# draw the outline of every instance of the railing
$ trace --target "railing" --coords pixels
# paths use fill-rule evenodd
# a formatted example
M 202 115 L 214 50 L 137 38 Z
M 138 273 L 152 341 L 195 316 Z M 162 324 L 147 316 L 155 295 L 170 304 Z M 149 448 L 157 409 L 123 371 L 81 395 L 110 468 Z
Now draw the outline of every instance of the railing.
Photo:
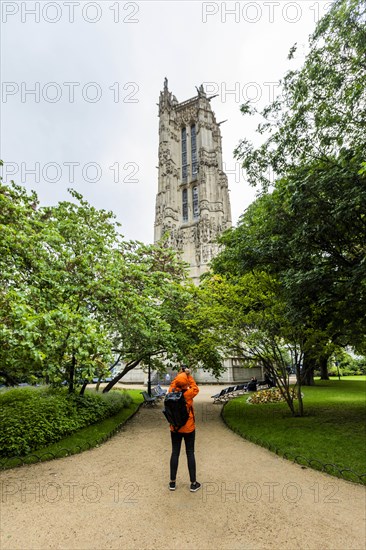
M 178 109 L 184 107 L 190 103 L 197 100 L 199 96 L 195 96 L 193 97 L 178 104 L 177 104 L 175 108 Z

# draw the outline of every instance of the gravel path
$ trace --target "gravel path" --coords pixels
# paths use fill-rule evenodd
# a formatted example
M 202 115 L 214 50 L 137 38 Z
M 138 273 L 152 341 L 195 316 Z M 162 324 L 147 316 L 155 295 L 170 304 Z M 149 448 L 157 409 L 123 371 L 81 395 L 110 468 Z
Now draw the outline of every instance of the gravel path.
M 364 488 L 291 463 L 242 439 L 227 428 L 219 417 L 221 406 L 213 406 L 209 397 L 218 387 L 201 387 L 199 396 L 195 400 L 197 430 L 196 451 L 198 478 L 203 488 L 196 493 L 189 493 L 189 482 L 184 449 L 179 466 L 176 492 L 168 491 L 170 447 L 169 427 L 161 412 L 162 404 L 154 410 L 144 408 L 113 438 L 100 447 L 84 453 L 46 463 L 27 466 L 2 473 L 1 550 L 86 549 L 292 549 L 364 550 L 365 546 L 365 517 L 366 505 Z

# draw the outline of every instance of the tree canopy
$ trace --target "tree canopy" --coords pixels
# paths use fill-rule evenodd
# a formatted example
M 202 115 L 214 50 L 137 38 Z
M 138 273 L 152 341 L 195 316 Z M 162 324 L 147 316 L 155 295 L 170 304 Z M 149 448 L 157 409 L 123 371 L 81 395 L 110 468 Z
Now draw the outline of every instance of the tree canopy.
M 305 333 L 288 320 L 284 312 L 285 305 L 281 299 L 278 280 L 263 271 L 256 270 L 239 276 L 214 274 L 206 276 L 197 290 L 197 299 L 195 305 L 195 317 L 189 322 L 200 327 L 201 334 L 209 336 L 223 356 L 239 357 L 247 367 L 256 366 L 263 367 L 268 375 L 275 380 L 292 413 L 296 413 L 294 401 L 295 393 L 299 404 L 299 411 L 302 415 L 301 379 L 299 374 L 297 388 L 290 388 L 289 367 L 294 368 L 300 375 L 300 367 L 303 356 L 303 344 Z
M 110 375 L 111 367 L 119 360 L 125 367 L 108 386 L 107 390 L 128 371 L 138 365 L 152 362 L 154 369 L 164 369 L 168 362 L 189 361 L 192 366 L 199 365 L 216 373 L 220 373 L 221 361 L 216 350 L 203 342 L 199 332 L 187 328 L 183 322 L 186 315 L 186 308 L 193 295 L 193 286 L 186 275 L 186 267 L 173 251 L 163 245 L 147 245 L 137 242 L 124 240 L 112 213 L 96 209 L 88 204 L 76 191 L 70 191 L 74 202 L 63 201 L 52 207 L 41 207 L 37 196 L 14 184 L 8 186 L 0 184 L 0 227 L 2 235 L 0 246 L 1 289 L 0 294 L 0 375 L 6 384 L 44 380 L 53 384 L 67 383 L 70 393 L 78 386 L 83 388 L 92 378 Z
M 279 284 L 278 292 L 285 307 L 282 311 L 294 325 L 304 328 L 307 335 L 305 361 L 313 365 L 331 353 L 333 345 L 351 345 L 364 350 L 366 329 L 366 174 L 365 166 L 366 136 L 365 122 L 366 118 L 366 5 L 358 0 L 337 0 L 319 23 L 309 41 L 309 52 L 302 67 L 286 74 L 282 82 L 282 94 L 259 115 L 264 119 L 256 130 L 265 137 L 263 144 L 256 148 L 244 138 L 234 153 L 242 161 L 250 183 L 259 187 L 261 195 L 243 214 L 237 227 L 224 235 L 221 240 L 225 250 L 213 261 L 213 269 L 219 273 L 244 274 L 260 269 L 276 278 Z M 246 105 L 241 106 L 244 114 L 259 116 Z M 270 182 L 268 172 L 275 173 L 275 182 Z M 290 53 L 291 58 L 297 46 Z

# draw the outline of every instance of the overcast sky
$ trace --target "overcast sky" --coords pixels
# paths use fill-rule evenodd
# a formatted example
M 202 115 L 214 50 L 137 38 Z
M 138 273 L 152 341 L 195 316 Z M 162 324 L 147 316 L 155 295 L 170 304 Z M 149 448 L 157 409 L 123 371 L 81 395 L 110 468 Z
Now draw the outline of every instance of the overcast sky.
M 316 22 L 329 6 L 329 2 L 319 1 L 210 2 L 192 1 L 85 2 L 80 1 L 2 1 L 1 5 L 1 72 L 2 88 L 1 111 L 1 158 L 5 161 L 4 180 L 12 179 L 38 192 L 42 204 L 54 204 L 68 198 L 67 187 L 74 187 L 95 207 L 113 210 L 122 225 L 122 233 L 128 238 L 152 242 L 157 181 L 158 145 L 158 100 L 165 76 L 169 80 L 169 88 L 180 102 L 196 95 L 196 87 L 203 83 L 209 95 L 219 94 L 211 103 L 218 121 L 227 120 L 221 127 L 223 142 L 223 158 L 228 175 L 234 224 L 255 196 L 255 190 L 249 187 L 232 152 L 241 138 L 258 139 L 254 133 L 255 124 L 240 114 L 240 105 L 248 98 L 258 107 L 268 104 L 278 81 L 288 69 L 301 65 L 306 50 L 308 35 L 314 30 Z M 288 50 L 296 42 L 300 45 L 296 60 L 287 61 Z

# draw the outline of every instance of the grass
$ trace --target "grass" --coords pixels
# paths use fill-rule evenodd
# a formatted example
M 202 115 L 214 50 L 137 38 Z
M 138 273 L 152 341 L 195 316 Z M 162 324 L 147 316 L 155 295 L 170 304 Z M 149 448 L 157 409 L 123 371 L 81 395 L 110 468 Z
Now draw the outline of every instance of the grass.
M 334 475 L 340 475 L 339 470 L 350 469 L 359 476 L 345 472 L 340 476 L 350 480 L 366 482 L 366 439 L 365 435 L 366 391 L 366 376 L 357 376 L 325 381 L 317 380 L 314 387 L 303 387 L 305 417 L 292 417 L 287 405 L 282 403 L 251 405 L 246 402 L 247 396 L 231 400 L 223 409 L 223 417 L 228 426 L 240 435 L 274 450 L 281 455 L 287 454 L 289 458 L 303 457 L 307 460 L 297 459 L 301 463 L 308 464 L 309 459 L 315 461 L 309 465 L 317 469 L 323 468 L 318 463 L 335 465 L 337 469 L 328 466 L 325 470 Z M 358 478 L 364 474 L 363 481 Z
M 0 459 L 0 468 L 5 469 L 12 468 L 20 465 L 46 461 L 55 458 L 59 458 L 81 452 L 97 446 L 108 439 L 117 432 L 126 421 L 137 411 L 143 400 L 140 390 L 127 390 L 133 400 L 130 406 L 122 409 L 120 412 L 113 416 L 78 431 L 57 442 L 32 452 L 24 456 L 5 459 Z

